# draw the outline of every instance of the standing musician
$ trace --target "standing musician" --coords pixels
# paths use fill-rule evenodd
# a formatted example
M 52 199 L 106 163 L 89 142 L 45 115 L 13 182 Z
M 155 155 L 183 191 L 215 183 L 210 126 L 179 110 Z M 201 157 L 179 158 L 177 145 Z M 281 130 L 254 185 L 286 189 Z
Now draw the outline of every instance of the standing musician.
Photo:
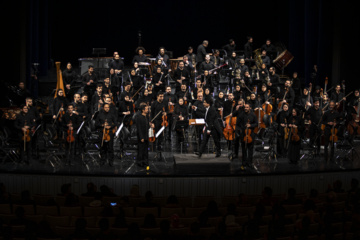
M 78 143 L 76 135 L 76 133 L 80 125 L 82 120 L 81 119 L 78 115 L 74 113 L 74 106 L 70 104 L 67 108 L 67 112 L 64 114 L 62 122 L 62 129 L 65 133 L 65 143 L 66 149 L 65 147 L 66 155 L 66 165 L 71 165 L 71 163 L 74 159 L 75 151 L 75 149 Z
M 37 128 L 42 122 L 42 114 L 38 111 L 37 107 L 33 105 L 33 100 L 31 97 L 27 97 L 26 100 L 26 106 L 28 107 L 28 111 L 31 116 L 32 114 L 32 117 L 34 121 L 35 128 Z M 37 132 L 35 132 L 32 137 L 32 145 L 33 153 L 32 153 L 35 158 L 38 158 L 39 156 L 39 147 L 37 143 L 37 139 L 38 135 Z
M 112 68 L 110 68 L 109 73 L 109 81 L 111 88 L 111 90 L 114 96 L 115 101 L 119 100 L 118 99 L 118 95 L 120 94 L 121 83 L 122 83 L 119 77 L 115 72 L 116 71 Z
M 189 104 L 192 100 L 191 93 L 189 93 L 187 85 L 184 82 L 181 86 L 181 91 L 176 92 L 176 95 L 177 99 L 182 98 L 184 99 L 184 103 L 187 107 Z
M 188 123 L 188 110 L 187 106 L 184 105 L 184 100 L 181 98 L 180 98 L 174 109 L 173 117 L 174 119 L 174 126 L 176 133 L 177 139 L 176 143 L 179 148 L 184 141 L 185 137 L 185 126 L 183 129 L 182 127 L 178 128 L 176 127 L 176 123 L 180 121 L 181 121 L 185 124 L 186 123 Z
M 148 115 L 149 111 L 149 106 L 148 106 L 144 104 L 140 105 L 140 110 L 141 114 L 137 114 L 137 116 L 135 120 L 137 132 L 138 142 L 137 164 L 138 166 L 142 167 L 148 165 L 147 160 L 148 162 L 149 142 L 149 128 L 153 128 L 155 127 L 153 123 L 149 123 Z
M 276 75 L 276 71 L 275 67 L 270 67 L 269 70 L 269 75 L 267 84 L 272 93 L 278 93 L 278 88 L 280 84 L 280 77 L 277 73 Z M 295 98 L 295 94 L 292 88 L 291 90 L 292 93 L 291 93 L 294 98 L 292 101 L 292 105 L 293 103 Z M 288 82 L 287 87 L 291 88 L 291 82 L 289 79 L 289 84 Z
M 134 64 L 136 62 L 138 63 L 143 62 L 147 62 L 148 60 L 145 54 L 145 49 L 143 47 L 139 47 L 135 50 L 136 54 L 133 58 L 132 63 Z
M 184 55 L 183 58 L 184 66 L 186 70 L 190 73 L 191 76 L 192 74 L 192 72 L 194 68 L 193 64 L 190 60 L 189 62 L 189 58 L 188 55 Z
M 91 64 L 88 68 L 88 71 L 82 76 L 82 80 L 84 89 L 84 93 L 85 92 L 91 96 L 92 96 L 95 90 L 97 82 L 97 76 L 94 72 L 94 68 Z
M 124 63 L 122 59 L 121 60 L 119 54 L 115 54 L 113 61 L 110 62 L 109 67 L 109 68 L 114 69 L 116 75 L 119 76 L 120 76 L 122 72 L 124 69 Z
M 104 165 L 105 161 L 108 160 L 109 165 L 113 167 L 114 155 L 113 143 L 114 135 L 114 129 L 116 126 L 116 119 L 114 115 L 110 113 L 110 105 L 106 103 L 105 105 L 104 103 L 103 111 L 100 111 L 96 119 L 95 123 L 96 127 L 100 132 L 100 150 L 101 160 L 100 165 Z
M 32 130 L 34 130 L 35 125 L 33 115 L 29 113 L 28 108 L 26 105 L 22 105 L 21 108 L 21 112 L 17 115 L 14 123 L 14 127 L 18 130 L 19 130 L 19 142 L 20 158 L 20 162 L 24 162 L 28 165 L 31 160 L 31 150 Z M 27 156 L 26 161 L 25 158 L 25 151 Z
M 289 129 L 290 127 L 289 140 L 288 138 L 289 143 L 288 150 L 288 158 L 290 163 L 297 164 L 300 159 L 301 140 L 303 129 L 303 120 L 299 113 L 299 110 L 295 108 L 292 109 L 292 114 L 289 119 L 288 124 Z
M 320 107 L 320 99 L 318 98 L 314 100 L 314 105 L 307 110 L 306 113 L 306 117 L 309 121 L 309 127 L 310 145 L 316 147 L 318 154 L 320 151 L 321 129 L 321 122 L 323 113 L 321 108 Z
M 157 66 L 154 67 L 155 72 L 152 77 L 152 83 L 154 86 L 154 91 L 157 92 L 161 91 L 164 92 L 165 90 L 165 81 L 166 81 L 164 73 L 162 71 L 161 67 Z
M 134 93 L 138 91 L 139 89 L 145 85 L 144 80 L 144 78 L 140 76 L 136 75 L 136 73 L 134 69 L 131 69 L 130 73 L 130 77 L 129 81 L 131 82 L 133 88 L 132 92 Z M 136 100 L 138 98 L 138 94 L 134 96 L 134 100 Z
M 205 39 L 202 43 L 202 44 L 199 45 L 197 49 L 196 58 L 196 64 L 199 65 L 205 60 L 205 56 L 207 55 L 206 49 L 208 46 L 209 42 L 206 40 Z
M 324 157 L 325 161 L 328 161 L 328 146 L 330 142 L 331 144 L 331 151 L 330 160 L 333 160 L 334 150 L 334 144 L 332 143 L 336 142 L 336 138 L 332 138 L 330 141 L 330 137 L 332 136 L 332 133 L 337 137 L 336 133 L 338 129 L 339 123 L 342 116 L 337 110 L 336 112 L 336 105 L 335 101 L 331 100 L 329 104 L 329 110 L 324 113 L 322 120 L 322 124 L 323 124 L 322 128 L 324 128 L 324 135 L 325 139 L 324 150 Z
M 155 130 L 155 134 L 162 128 L 163 118 L 164 116 L 164 119 L 167 115 L 167 107 L 164 102 L 164 93 L 162 92 L 158 92 L 157 95 L 157 100 L 152 103 L 151 108 L 151 117 L 153 124 L 154 122 Z M 163 147 L 162 149 L 163 136 L 165 133 L 166 128 L 163 133 L 159 135 L 157 139 L 156 140 L 156 150 L 158 151 L 162 151 Z
M 176 91 L 180 91 L 181 87 L 182 84 L 185 83 L 187 87 L 188 85 L 189 87 L 190 77 L 190 72 L 186 69 L 183 61 L 180 61 L 178 67 L 174 72 L 174 78 L 176 81 Z
M 257 118 L 255 114 L 251 110 L 250 106 L 247 102 L 244 106 L 244 110 L 238 110 L 234 112 L 234 116 L 237 116 L 236 127 L 235 139 L 234 146 L 234 154 L 233 158 L 237 158 L 239 145 L 239 141 L 241 141 L 242 155 L 242 165 L 250 167 L 252 163 L 253 155 L 254 142 L 255 138 L 254 129 L 258 124 Z M 244 131 L 247 130 L 248 134 Z
M 213 62 L 214 66 L 217 67 L 220 65 L 220 51 L 217 49 L 215 49 L 213 54 L 210 59 L 211 62 Z
M 277 128 L 278 133 L 277 144 L 277 153 L 279 157 L 283 157 L 286 156 L 288 147 L 287 144 L 289 134 L 289 130 L 288 126 L 290 114 L 289 113 L 289 106 L 286 102 L 282 107 L 282 111 L 280 111 L 277 115 L 276 119 L 278 126 L 278 130 Z
M 164 102 L 166 107 L 167 105 L 167 118 L 169 125 L 169 126 L 173 126 L 173 111 L 174 113 L 175 106 L 178 101 L 178 100 L 177 96 L 171 93 L 171 86 L 169 85 L 167 86 L 166 87 L 166 91 L 164 95 Z M 166 138 L 167 140 L 171 141 L 171 132 L 172 128 L 169 128 L 168 135 Z
M 189 52 L 185 55 L 187 56 L 189 61 L 190 61 L 193 67 L 193 69 L 196 65 L 196 55 L 197 54 L 193 53 L 193 47 L 189 46 L 187 51 Z M 185 62 L 185 59 L 184 60 Z M 186 65 L 186 62 L 185 63 Z
M 247 37 L 247 42 L 244 46 L 244 54 L 246 59 L 253 59 L 253 38 L 250 36 Z
M 205 116 L 205 112 L 206 110 L 203 104 L 203 92 L 199 92 L 197 95 L 197 99 L 194 102 L 191 107 L 192 111 L 192 119 L 203 119 Z M 197 140 L 197 145 L 194 147 L 196 148 L 195 152 L 200 150 L 201 143 L 202 141 L 202 132 L 203 126 L 199 125 L 195 125 L 196 136 Z
M 204 72 L 201 76 L 201 80 L 202 88 L 204 89 L 209 88 L 212 93 L 214 88 L 213 83 L 213 79 L 211 74 L 210 76 L 209 70 L 204 70 Z
M 220 115 L 220 117 L 223 117 L 223 110 L 225 101 L 224 92 L 220 91 L 219 91 L 218 96 L 215 97 L 215 101 L 214 106 L 216 110 L 217 110 Z
M 229 43 L 223 46 L 222 48 L 226 51 L 227 55 L 231 55 L 231 53 L 235 51 L 236 46 L 235 41 L 234 39 L 229 39 Z
M 70 104 L 74 106 L 73 112 L 79 116 L 82 120 L 86 120 L 89 116 L 90 112 L 89 114 L 88 109 L 85 103 L 83 103 L 81 98 L 80 94 L 76 93 L 75 95 L 74 93 L 74 101 Z
M 63 81 L 64 81 L 67 98 L 71 101 L 72 96 L 71 91 L 72 93 L 71 88 L 74 84 L 75 82 L 78 78 L 78 76 L 74 69 L 72 68 L 72 64 L 69 62 L 67 65 L 66 69 L 62 72 Z
M 64 93 L 62 89 L 58 89 L 57 91 L 57 95 L 53 101 L 52 110 L 53 119 L 55 122 L 54 126 L 57 132 L 57 136 L 54 138 L 56 138 L 60 137 L 61 133 L 60 124 L 62 116 L 65 112 L 64 108 L 65 109 L 67 108 L 68 102 L 66 98 L 64 97 Z
M 210 137 L 210 135 L 212 136 L 214 141 L 216 150 L 216 154 L 215 157 L 220 157 L 221 155 L 221 151 L 220 140 L 222 132 L 222 129 L 220 124 L 218 120 L 219 116 L 219 115 L 214 106 L 212 106 L 213 102 L 212 98 L 208 96 L 204 100 L 203 104 L 205 108 L 205 125 L 203 129 L 203 134 L 204 138 L 201 144 L 199 152 L 194 153 L 200 158 L 201 158 L 202 154 L 205 150 L 206 145 Z

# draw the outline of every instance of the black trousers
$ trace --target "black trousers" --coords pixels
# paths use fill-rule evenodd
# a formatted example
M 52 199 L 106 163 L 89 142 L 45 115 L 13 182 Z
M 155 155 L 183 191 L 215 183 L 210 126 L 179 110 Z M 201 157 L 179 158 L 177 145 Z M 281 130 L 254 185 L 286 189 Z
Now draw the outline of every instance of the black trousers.
M 297 141 L 290 141 L 289 145 L 288 154 L 288 158 L 290 162 L 297 163 L 300 159 L 300 158 L 301 140 Z
M 20 138 L 19 148 L 20 152 L 20 160 L 23 161 L 24 161 L 25 157 L 25 153 L 27 157 L 27 161 L 29 161 L 31 159 L 32 145 L 32 140 L 31 140 L 28 142 L 25 141 Z
M 251 143 L 245 143 L 245 141 L 241 141 L 242 153 L 242 161 L 243 163 L 247 163 L 251 164 L 253 159 L 253 154 L 254 144 L 253 140 Z
M 103 135 L 102 133 L 101 136 L 100 149 L 101 161 L 104 162 L 107 158 L 111 163 L 114 159 L 114 150 L 113 146 L 114 144 L 114 135 L 112 132 L 112 130 L 111 129 L 109 133 L 110 139 L 110 141 L 102 141 Z M 102 143 L 102 147 L 101 145 Z
M 147 161 L 149 157 L 148 156 L 148 152 L 149 142 L 150 141 L 146 140 L 143 142 L 139 141 L 138 144 L 138 150 L 137 161 Z
M 210 134 L 207 134 L 207 131 L 205 127 L 205 131 L 203 135 L 204 137 L 204 138 L 202 142 L 200 147 L 200 151 L 198 152 L 203 153 L 205 150 L 205 148 L 207 144 L 209 139 L 210 139 L 210 136 L 212 136 L 215 144 L 217 154 L 221 152 L 220 139 L 220 135 L 216 130 L 212 130 Z
M 331 133 L 331 129 L 330 127 L 326 127 L 324 131 L 324 159 L 327 160 L 329 156 L 328 153 L 328 149 L 329 143 L 331 148 L 330 156 L 330 160 L 333 160 L 334 154 L 334 145 L 330 139 Z

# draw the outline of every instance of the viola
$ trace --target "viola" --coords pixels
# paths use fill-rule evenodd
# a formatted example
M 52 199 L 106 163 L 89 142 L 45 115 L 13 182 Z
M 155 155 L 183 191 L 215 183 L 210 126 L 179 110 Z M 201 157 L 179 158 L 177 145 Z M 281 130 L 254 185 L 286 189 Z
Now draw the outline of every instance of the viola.
M 161 126 L 169 127 L 168 126 L 167 115 L 163 115 L 162 118 L 162 122 Z M 163 108 L 164 113 L 165 111 L 165 109 Z
M 169 99 L 169 103 L 168 110 L 169 108 L 169 113 L 173 113 L 174 111 L 174 105 L 170 104 L 171 100 L 171 96 Z
M 286 118 L 285 121 L 284 134 L 284 138 L 285 140 L 289 138 L 289 134 L 290 132 L 288 126 Z
M 60 109 L 63 109 L 63 104 L 62 102 L 61 107 L 59 110 L 58 117 L 59 115 L 59 119 L 60 121 L 62 117 L 65 113 L 65 111 Z
M 30 129 L 28 128 L 26 128 L 25 132 L 24 130 L 24 135 L 22 136 L 22 140 L 25 142 L 29 142 L 31 140 L 30 133 Z M 27 124 L 25 120 L 24 128 L 25 127 L 27 127 Z
M 150 129 L 150 133 L 152 134 L 149 134 L 149 142 L 155 142 L 155 129 L 153 128 L 154 129 Z
M 250 128 L 246 127 L 244 134 L 245 134 L 244 139 L 243 139 L 246 144 L 248 144 L 252 143 L 252 139 L 253 140 L 251 136 L 252 131 L 251 130 Z M 247 123 L 248 123 L 249 125 L 250 121 L 249 119 Z
M 104 142 L 109 142 L 111 140 L 110 135 L 110 129 L 106 128 L 108 125 L 107 120 L 105 120 L 103 131 L 102 143 L 101 146 L 103 146 L 103 142 L 106 141 Z

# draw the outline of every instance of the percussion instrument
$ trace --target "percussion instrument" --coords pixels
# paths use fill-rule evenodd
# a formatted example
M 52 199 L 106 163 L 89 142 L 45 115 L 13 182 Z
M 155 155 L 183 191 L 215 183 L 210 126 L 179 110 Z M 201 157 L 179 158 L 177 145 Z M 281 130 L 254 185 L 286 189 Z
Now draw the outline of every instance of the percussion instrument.
M 279 54 L 275 60 L 273 61 L 276 67 L 280 68 L 278 69 L 283 69 L 292 61 L 294 57 L 288 50 L 284 50 L 283 52 Z

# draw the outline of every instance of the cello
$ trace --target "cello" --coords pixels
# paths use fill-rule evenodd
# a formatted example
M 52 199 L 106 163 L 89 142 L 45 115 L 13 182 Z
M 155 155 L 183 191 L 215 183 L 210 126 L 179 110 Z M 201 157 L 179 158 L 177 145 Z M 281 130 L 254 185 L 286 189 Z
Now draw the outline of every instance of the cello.
M 66 140 L 69 144 L 69 155 L 71 151 L 71 145 L 75 140 L 73 132 L 72 124 L 71 120 L 68 125 L 67 136 Z
M 300 138 L 298 134 L 298 128 L 296 128 L 292 126 L 291 133 L 291 141 L 296 142 L 300 140 Z M 293 126 L 295 123 L 295 119 L 293 119 Z
M 262 105 L 262 107 L 264 111 L 264 119 L 265 125 L 270 125 L 272 122 L 271 111 L 272 113 L 273 107 L 270 103 L 267 103 L 271 97 L 270 94 L 270 90 L 268 90 L 268 94 L 266 96 L 265 101 Z
M 334 119 L 333 124 L 331 131 L 330 139 L 329 139 L 331 142 L 333 146 L 334 144 L 335 143 L 338 141 L 337 131 L 338 132 L 337 128 L 335 128 L 336 123 L 336 119 Z
M 245 136 L 244 136 L 243 140 L 245 143 L 245 149 L 247 149 L 247 144 L 253 143 L 252 142 L 253 140 L 251 136 L 251 132 L 252 132 L 250 128 L 247 126 L 244 132 Z M 247 124 L 251 123 L 250 122 L 250 120 L 248 120 Z
M 287 139 L 289 139 L 290 132 L 289 129 L 287 122 L 287 120 L 285 117 L 284 121 L 285 120 L 284 135 L 284 148 L 287 149 Z
M 231 110 L 231 114 L 225 117 L 225 128 L 223 130 L 223 134 L 226 140 L 230 141 L 234 140 L 235 136 L 234 134 L 235 132 L 234 126 L 236 125 L 236 121 L 237 117 L 233 117 L 232 115 L 233 109 L 235 105 L 235 101 L 234 100 L 232 106 Z

